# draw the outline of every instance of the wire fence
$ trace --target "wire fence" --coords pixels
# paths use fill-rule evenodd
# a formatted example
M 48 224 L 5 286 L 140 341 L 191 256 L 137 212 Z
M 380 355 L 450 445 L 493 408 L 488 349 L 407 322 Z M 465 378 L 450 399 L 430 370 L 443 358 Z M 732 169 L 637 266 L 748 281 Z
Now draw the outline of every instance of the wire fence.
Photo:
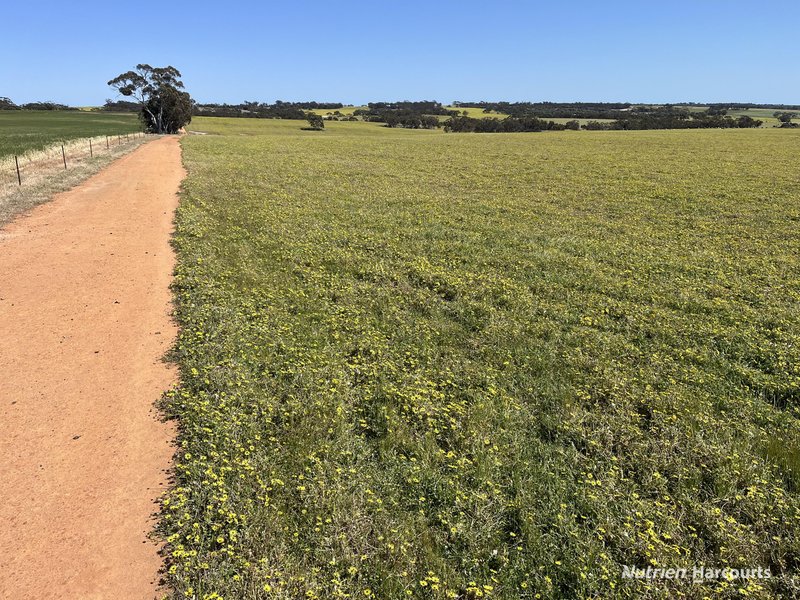
M 140 140 L 149 134 L 137 132 L 117 135 L 107 135 L 74 139 L 39 150 L 30 151 L 19 155 L 11 155 L 0 157 L 0 186 L 23 186 L 28 182 L 37 180 L 48 173 L 67 170 L 97 156 L 113 153 L 117 148 Z

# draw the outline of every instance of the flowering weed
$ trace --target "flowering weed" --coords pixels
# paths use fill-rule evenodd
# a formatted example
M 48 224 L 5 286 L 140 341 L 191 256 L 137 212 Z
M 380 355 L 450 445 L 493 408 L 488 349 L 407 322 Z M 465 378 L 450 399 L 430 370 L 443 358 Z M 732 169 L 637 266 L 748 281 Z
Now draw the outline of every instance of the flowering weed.
M 594 132 L 476 136 L 385 129 L 369 123 L 331 123 L 324 133 L 302 131 L 297 122 L 198 118 L 192 125 L 212 135 L 184 137 L 184 156 L 189 173 L 177 219 L 177 307 L 182 330 L 176 351 L 183 382 L 164 402 L 179 423 L 181 448 L 175 486 L 163 504 L 162 525 L 168 544 L 168 577 L 176 598 L 562 598 L 789 597 L 800 592 L 791 577 L 800 564 L 800 414 L 800 302 L 798 132 L 765 130 L 724 131 Z M 681 567 L 770 567 L 771 580 L 707 582 L 623 580 L 621 565 Z

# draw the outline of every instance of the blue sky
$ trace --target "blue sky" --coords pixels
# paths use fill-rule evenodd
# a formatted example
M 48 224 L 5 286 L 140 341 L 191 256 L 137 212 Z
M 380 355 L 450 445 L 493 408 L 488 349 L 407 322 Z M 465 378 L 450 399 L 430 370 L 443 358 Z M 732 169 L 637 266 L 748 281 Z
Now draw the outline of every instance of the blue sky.
M 500 1 L 327 3 L 323 2 L 123 2 L 6 2 L 0 14 L 0 94 L 19 103 L 47 99 L 75 105 L 95 105 L 114 95 L 104 82 L 140 62 L 178 67 L 183 73 L 187 89 L 199 102 L 239 102 L 245 100 L 324 100 L 358 104 L 372 100 L 426 99 L 449 100 L 513 100 L 672 102 L 683 101 L 742 101 L 766 103 L 800 103 L 800 16 L 796 2 L 773 1 L 749 2 L 707 0 L 656 2 L 516 2 Z

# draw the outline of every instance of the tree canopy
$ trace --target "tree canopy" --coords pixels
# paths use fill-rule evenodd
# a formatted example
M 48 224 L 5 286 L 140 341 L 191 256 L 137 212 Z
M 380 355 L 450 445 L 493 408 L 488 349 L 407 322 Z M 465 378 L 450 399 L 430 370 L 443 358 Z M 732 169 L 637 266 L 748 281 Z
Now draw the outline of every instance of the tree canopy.
M 323 130 L 325 125 L 323 117 L 315 113 L 311 112 L 307 114 L 307 120 L 309 124 L 311 129 L 318 130 Z
M 122 95 L 137 100 L 141 108 L 140 116 L 147 130 L 157 134 L 176 133 L 191 120 L 193 102 L 189 94 L 183 90 L 185 84 L 180 80 L 181 74 L 175 67 L 153 67 L 147 64 L 138 64 L 135 69 L 121 74 L 109 81 L 108 85 L 114 88 Z

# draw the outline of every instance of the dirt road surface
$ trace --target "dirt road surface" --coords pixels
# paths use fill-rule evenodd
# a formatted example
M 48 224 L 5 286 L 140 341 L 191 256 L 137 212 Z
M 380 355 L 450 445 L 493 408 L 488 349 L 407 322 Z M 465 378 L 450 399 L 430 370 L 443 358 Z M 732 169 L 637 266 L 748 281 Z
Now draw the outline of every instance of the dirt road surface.
M 148 599 L 156 597 L 161 563 L 155 543 L 147 538 L 154 524 L 155 499 L 163 492 L 173 451 L 171 426 L 160 422 L 153 404 L 174 381 L 175 371 L 161 360 L 175 338 L 169 289 L 174 259 L 169 243 L 179 184 L 183 177 L 178 140 L 173 137 L 151 141 L 83 183 L 0 230 L 0 533 L 0 597 L 20 599 Z

